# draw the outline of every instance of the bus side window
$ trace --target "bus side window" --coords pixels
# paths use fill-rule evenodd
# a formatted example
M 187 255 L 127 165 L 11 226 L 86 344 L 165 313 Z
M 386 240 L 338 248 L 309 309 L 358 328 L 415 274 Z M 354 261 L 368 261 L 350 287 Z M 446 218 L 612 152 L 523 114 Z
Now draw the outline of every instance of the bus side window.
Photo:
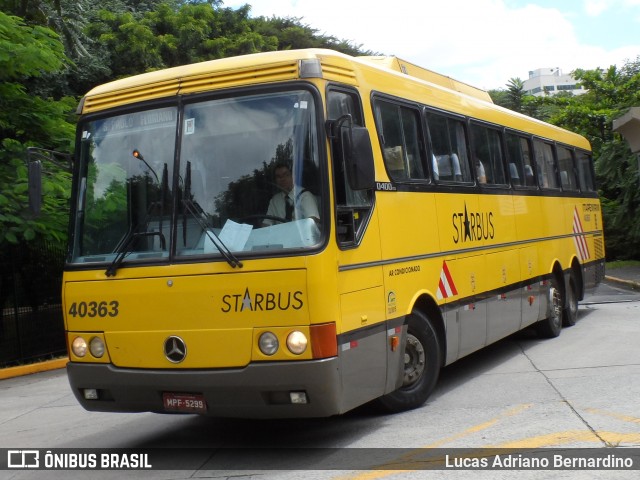
M 473 164 L 476 171 L 476 178 L 479 183 L 495 185 L 503 185 L 507 183 L 503 164 L 503 160 L 501 136 L 499 131 L 482 125 L 472 124 L 471 129 Z
M 506 132 L 505 136 L 507 152 L 510 178 L 513 186 L 520 188 L 536 188 L 536 183 L 532 163 L 531 148 L 529 139 L 522 137 L 511 132 Z
M 473 181 L 467 150 L 466 131 L 463 121 L 433 112 L 427 112 L 427 122 L 432 154 L 432 169 L 434 180 L 442 182 L 469 182 Z
M 534 140 L 534 147 L 539 186 L 542 188 L 555 189 L 559 189 L 559 183 L 556 171 L 554 156 L 553 151 L 553 146 L 540 140 Z
M 400 181 L 408 179 L 425 179 L 424 158 L 421 137 L 420 115 L 418 110 L 384 101 L 376 100 L 375 105 L 376 122 L 379 136 L 383 151 L 384 162 L 391 179 L 395 181 Z
M 350 187 L 346 174 L 346 170 L 343 159 L 335 153 L 340 149 L 333 148 L 332 153 L 336 208 L 336 234 L 339 245 L 346 248 L 357 246 L 362 239 L 372 211 L 373 199 L 373 190 L 354 190 Z M 364 125 L 362 111 L 357 93 L 340 89 L 330 89 L 327 93 L 327 120 L 335 120 L 346 114 L 351 115 L 355 125 Z
M 563 190 L 568 191 L 576 191 L 579 189 L 574 167 L 573 152 L 567 148 L 558 146 L 557 150 L 558 156 L 558 164 L 560 172 L 560 177 Z
M 596 191 L 592 167 L 591 156 L 585 152 L 578 151 L 576 161 L 578 173 L 578 178 L 580 190 L 583 192 L 592 192 Z

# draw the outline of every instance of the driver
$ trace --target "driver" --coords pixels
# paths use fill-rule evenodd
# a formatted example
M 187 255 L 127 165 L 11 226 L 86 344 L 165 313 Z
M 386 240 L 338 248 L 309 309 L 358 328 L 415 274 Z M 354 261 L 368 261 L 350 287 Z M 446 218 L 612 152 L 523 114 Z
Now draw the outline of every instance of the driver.
M 318 223 L 320 216 L 314 195 L 310 192 L 301 187 L 294 185 L 292 173 L 290 167 L 285 163 L 277 163 L 274 170 L 276 184 L 281 191 L 277 192 L 271 199 L 266 214 L 270 216 L 278 217 L 288 222 L 288 221 L 311 218 Z M 274 220 L 270 219 L 265 219 L 262 224 L 266 226 L 274 224 Z

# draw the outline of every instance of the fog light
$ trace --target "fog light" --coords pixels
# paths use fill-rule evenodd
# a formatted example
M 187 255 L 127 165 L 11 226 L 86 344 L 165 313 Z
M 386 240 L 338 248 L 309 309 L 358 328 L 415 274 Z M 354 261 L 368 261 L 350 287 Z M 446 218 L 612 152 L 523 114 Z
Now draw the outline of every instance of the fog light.
M 101 358 L 104 354 L 105 350 L 105 345 L 101 338 L 97 337 L 93 337 L 90 342 L 89 349 L 92 355 L 97 358 Z
M 77 337 L 73 340 L 72 345 L 72 351 L 75 356 L 80 357 L 80 358 L 85 356 L 87 351 L 87 344 L 85 340 L 81 337 Z
M 83 390 L 84 398 L 87 400 L 97 400 L 98 398 L 98 393 L 97 389 L 85 389 Z
M 306 392 L 290 392 L 290 399 L 292 404 L 307 404 L 308 402 Z
M 298 355 L 303 353 L 306 350 L 308 342 L 307 337 L 302 332 L 298 331 L 293 331 L 288 335 L 286 343 L 289 350 L 293 353 Z
M 276 335 L 271 332 L 265 332 L 260 335 L 259 342 L 259 348 L 262 353 L 266 355 L 270 356 L 276 353 L 279 347 L 279 343 Z

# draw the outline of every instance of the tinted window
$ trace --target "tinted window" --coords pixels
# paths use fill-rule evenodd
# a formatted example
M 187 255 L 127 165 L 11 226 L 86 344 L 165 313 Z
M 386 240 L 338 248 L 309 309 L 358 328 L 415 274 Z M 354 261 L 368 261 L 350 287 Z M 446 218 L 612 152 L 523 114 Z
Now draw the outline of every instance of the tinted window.
M 465 128 L 461 120 L 430 112 L 427 117 L 432 149 L 431 163 L 435 180 L 444 181 L 473 182 L 473 177 L 469 165 Z
M 579 189 L 573 162 L 573 152 L 565 147 L 557 147 L 558 159 L 558 164 L 561 182 L 563 190 L 570 191 L 576 191 Z
M 503 165 L 502 155 L 501 138 L 499 131 L 480 125 L 471 125 L 472 147 L 472 164 L 475 170 L 478 183 L 485 184 L 502 185 L 507 183 Z
M 424 162 L 421 145 L 421 133 L 419 110 L 380 101 L 376 103 L 376 117 L 380 139 L 383 150 L 383 156 L 388 173 L 392 180 L 421 179 L 426 178 L 424 167 Z
M 523 187 L 536 188 L 536 184 L 530 143 L 529 139 L 507 132 L 505 138 L 508 157 L 508 171 L 512 184 L 517 187 Z
M 592 192 L 596 190 L 593 174 L 591 156 L 584 152 L 577 152 L 576 163 L 580 190 L 584 192 Z
M 373 203 L 373 192 L 369 190 L 353 190 L 350 186 L 346 174 L 346 168 L 343 160 L 339 154 L 340 149 L 336 138 L 333 145 L 332 153 L 336 208 L 336 235 L 339 245 L 349 248 L 357 245 L 364 234 Z M 351 115 L 355 125 L 364 125 L 359 100 L 357 93 L 338 90 L 329 90 L 327 94 L 327 116 L 329 120 L 335 120 L 345 115 Z
M 534 140 L 534 144 L 536 165 L 536 169 L 538 178 L 538 182 L 541 188 L 550 188 L 555 189 L 559 188 L 559 183 L 557 178 L 552 145 L 538 140 Z

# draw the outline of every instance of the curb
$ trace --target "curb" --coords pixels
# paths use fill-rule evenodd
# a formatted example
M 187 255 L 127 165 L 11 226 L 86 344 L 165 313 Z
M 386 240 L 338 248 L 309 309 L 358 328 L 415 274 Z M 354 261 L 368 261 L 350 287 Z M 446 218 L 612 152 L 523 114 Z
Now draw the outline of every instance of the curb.
M 608 276 L 605 276 L 605 280 L 618 285 L 619 286 L 624 288 L 636 290 L 640 290 L 640 283 L 633 281 L 629 280 L 625 280 L 610 276 L 606 275 Z
M 36 373 L 52 370 L 64 368 L 69 361 L 67 357 L 61 358 L 37 363 L 26 365 L 0 369 L 0 380 Z

